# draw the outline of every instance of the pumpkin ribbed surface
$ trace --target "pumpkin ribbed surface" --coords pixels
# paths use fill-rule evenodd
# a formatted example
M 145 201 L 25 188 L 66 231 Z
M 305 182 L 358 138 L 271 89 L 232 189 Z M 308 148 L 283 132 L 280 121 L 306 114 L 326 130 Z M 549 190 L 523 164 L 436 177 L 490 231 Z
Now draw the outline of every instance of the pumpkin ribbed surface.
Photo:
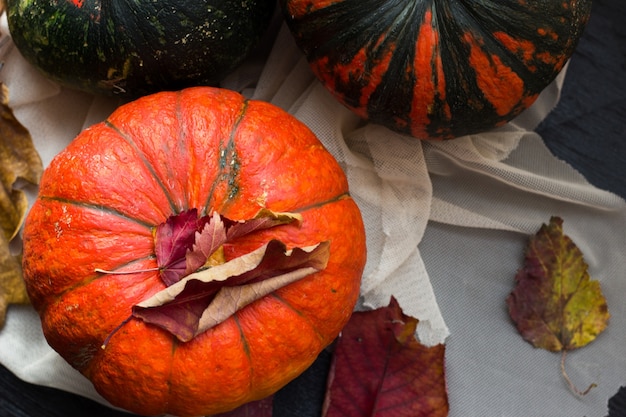
M 46 339 L 61 356 L 92 381 L 96 389 L 113 404 L 140 414 L 206 415 L 221 412 L 274 392 L 307 368 L 322 349 L 332 341 L 349 318 L 356 302 L 365 258 L 364 228 L 358 207 L 350 197 L 345 176 L 337 162 L 306 126 L 272 104 L 249 100 L 236 93 L 208 86 L 150 95 L 120 107 L 106 121 L 87 129 L 52 160 L 41 181 L 39 194 L 27 218 L 24 231 L 24 276 L 32 303 L 40 315 Z M 195 207 L 202 215 L 214 211 L 234 220 L 249 219 L 262 208 L 278 212 L 293 212 L 303 216 L 300 225 L 286 224 L 245 235 L 224 246 L 225 258 L 232 259 L 249 252 L 274 238 L 290 247 L 301 247 L 329 240 L 330 254 L 326 268 L 277 290 L 238 311 L 228 319 L 187 342 L 181 342 L 165 330 L 135 318 L 128 320 L 133 306 L 166 287 L 155 269 L 154 229 L 172 216 Z M 114 273 L 122 269 L 139 271 L 132 274 Z M 114 272 L 104 275 L 95 269 Z
M 558 74 L 574 50 L 591 12 L 591 0 L 544 0 L 536 1 L 514 0 L 423 0 L 281 0 L 285 17 L 296 41 L 307 57 L 315 74 L 337 99 L 361 117 L 421 139 L 448 139 L 487 130 L 511 120 L 532 104 L 539 94 Z
M 76 0 L 7 0 L 7 18 L 13 40 L 24 57 L 48 77 L 64 85 L 92 93 L 133 98 L 163 90 L 174 90 L 197 85 L 216 85 L 243 61 L 258 43 L 270 24 L 275 6 L 275 0 L 247 0 L 235 1 L 213 0 L 172 1 L 135 0 L 96 1 Z

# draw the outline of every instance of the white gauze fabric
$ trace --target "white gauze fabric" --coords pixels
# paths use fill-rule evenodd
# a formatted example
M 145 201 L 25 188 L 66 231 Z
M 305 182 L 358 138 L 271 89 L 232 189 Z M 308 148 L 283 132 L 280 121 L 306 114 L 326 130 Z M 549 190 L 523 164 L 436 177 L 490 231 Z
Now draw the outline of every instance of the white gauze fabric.
M 362 282 L 360 309 L 387 306 L 392 295 L 397 299 L 404 312 L 419 319 L 418 336 L 423 343 L 430 345 L 456 340 L 436 297 L 454 305 L 456 280 L 445 281 L 447 276 L 454 278 L 464 269 L 466 281 L 485 274 L 471 258 L 463 262 L 447 251 L 458 231 L 471 242 L 471 231 L 502 233 L 518 249 L 520 239 L 533 232 L 552 215 L 557 207 L 570 218 L 597 219 L 598 213 L 619 213 L 609 218 L 609 228 L 623 221 L 624 201 L 615 196 L 594 188 L 572 169 L 552 156 L 532 130 L 557 103 L 564 73 L 543 93 L 535 105 L 516 120 L 494 131 L 445 142 L 426 143 L 362 121 L 333 99 L 315 78 L 284 25 L 279 32 L 267 61 L 249 63 L 224 81 L 223 87 L 239 91 L 252 98 L 268 101 L 288 111 L 309 126 L 341 164 L 348 178 L 351 194 L 361 209 L 367 233 L 368 258 Z M 11 104 L 17 116 L 30 131 L 45 165 L 83 128 L 104 119 L 119 104 L 114 100 L 98 98 L 60 88 L 44 79 L 25 63 L 14 47 L 1 51 L 5 66 L 1 74 L 10 91 Z M 62 389 L 106 403 L 83 378 L 48 347 L 41 333 L 39 319 L 30 306 L 11 306 L 4 329 L 0 330 L 0 362 L 19 377 L 30 382 Z M 464 386 L 468 383 L 460 366 L 449 378 L 449 384 Z M 470 398 L 451 395 L 451 406 L 463 410 Z M 464 353 L 451 345 L 449 363 L 462 360 Z M 515 271 L 517 258 L 507 259 L 508 268 Z M 503 276 L 502 285 L 510 288 L 512 277 Z M 476 250 L 484 240 L 483 232 L 479 232 Z M 0 29 L 6 34 L 6 21 L 2 19 Z M 625 245 L 623 239 L 606 245 Z M 428 257 L 422 256 L 421 249 L 428 249 Z M 504 317 L 502 326 L 511 326 Z M 432 285 L 437 282 L 441 293 Z

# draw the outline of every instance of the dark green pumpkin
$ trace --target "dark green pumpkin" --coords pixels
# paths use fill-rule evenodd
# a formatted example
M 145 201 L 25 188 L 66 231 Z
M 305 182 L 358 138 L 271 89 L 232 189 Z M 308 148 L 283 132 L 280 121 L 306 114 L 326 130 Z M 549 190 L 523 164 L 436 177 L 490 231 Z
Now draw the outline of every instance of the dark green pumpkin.
M 131 98 L 162 90 L 175 90 L 194 85 L 214 85 L 236 68 L 244 60 L 266 31 L 273 14 L 275 0 L 48 0 L 7 0 L 7 7 L 9 28 L 14 42 L 24 57 L 50 78 L 63 85 L 98 94 L 125 96 Z
M 554 80 L 572 54 L 590 16 L 592 0 L 280 0 L 289 27 L 316 75 L 338 100 L 363 118 L 421 139 L 448 139 L 487 130 L 510 121 L 533 103 L 543 89 Z

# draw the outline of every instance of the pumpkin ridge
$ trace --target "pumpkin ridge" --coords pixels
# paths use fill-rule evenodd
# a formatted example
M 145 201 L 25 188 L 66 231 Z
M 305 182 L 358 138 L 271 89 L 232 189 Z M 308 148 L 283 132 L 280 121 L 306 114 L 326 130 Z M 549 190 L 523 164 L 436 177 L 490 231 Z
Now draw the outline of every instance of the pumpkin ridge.
M 398 7 L 404 9 L 403 3 L 388 1 L 382 5 L 377 2 L 362 3 L 358 1 L 345 0 L 333 3 L 299 18 L 306 37 L 315 32 L 314 48 L 304 50 L 310 54 L 310 62 L 320 66 L 337 69 L 334 79 L 329 79 L 336 89 L 338 94 L 348 106 L 357 109 L 363 106 L 362 100 L 367 102 L 368 97 L 363 97 L 363 91 L 358 91 L 370 84 L 375 88 L 379 82 L 372 79 L 372 73 L 385 61 L 385 57 L 394 47 L 393 42 L 385 36 L 373 38 L 373 34 L 387 33 L 394 28 L 395 16 L 401 14 L 392 10 Z M 350 62 L 359 62 L 362 58 L 364 68 L 357 73 L 350 71 Z M 348 32 L 340 30 L 351 24 L 355 29 Z M 322 68 L 317 74 L 323 78 L 329 77 Z M 323 21 L 324 31 L 318 26 Z M 338 69 L 346 66 L 346 70 Z
M 483 69 L 477 68 L 471 64 L 464 68 L 458 66 L 457 62 L 470 62 L 470 55 L 480 53 L 486 55 L 484 46 L 477 42 L 484 42 L 485 37 L 483 31 L 477 31 L 473 25 L 480 25 L 468 4 L 461 2 L 452 4 L 445 3 L 440 5 L 440 12 L 435 14 L 439 36 L 439 44 L 448 46 L 438 49 L 441 60 L 445 94 L 441 101 L 437 100 L 437 112 L 432 114 L 434 120 L 441 119 L 445 123 L 435 122 L 426 126 L 426 135 L 447 139 L 458 136 L 467 126 L 472 125 L 472 121 L 464 120 L 466 108 L 470 108 L 486 118 L 494 119 L 495 106 L 485 95 L 479 86 L 479 75 Z M 460 79 L 460 83 L 449 83 L 444 81 Z M 490 54 L 487 59 L 492 59 Z
M 172 389 L 172 383 L 174 367 L 175 356 L 179 343 L 176 337 L 172 336 L 172 345 L 171 354 L 168 362 L 169 373 L 167 379 L 166 377 L 167 392 L 165 396 L 167 399 L 167 404 L 165 409 L 169 409 L 169 404 L 173 398 Z
M 517 4 L 507 5 L 506 17 L 510 18 L 506 22 L 498 21 L 499 14 L 489 13 L 486 7 L 479 12 L 475 9 L 480 8 L 481 4 L 470 6 L 461 2 L 455 9 L 447 12 L 451 15 L 457 16 L 456 32 L 461 32 L 466 40 L 463 58 L 467 60 L 471 59 L 472 51 L 470 50 L 472 46 L 467 39 L 469 37 L 474 40 L 475 44 L 488 59 L 490 66 L 494 67 L 508 68 L 521 81 L 520 90 L 517 103 L 504 111 L 491 101 L 479 83 L 479 75 L 483 71 L 472 66 L 468 68 L 472 70 L 471 86 L 466 87 L 468 91 L 480 91 L 485 105 L 493 111 L 500 111 L 502 116 L 519 113 L 524 97 L 538 93 L 542 88 L 542 82 L 536 79 L 528 64 L 523 61 L 514 51 L 504 45 L 502 39 L 497 36 L 498 29 L 508 26 L 517 19 L 510 19 L 511 14 L 524 13 L 523 5 Z M 520 33 L 526 28 L 522 25 L 517 25 L 516 32 Z M 521 38 L 529 38 L 531 33 L 521 35 Z M 504 8 L 499 3 L 495 8 Z M 520 16 L 517 20 L 524 21 Z M 496 58 L 499 62 L 494 61 Z
M 306 206 L 299 207 L 292 210 L 291 211 L 295 213 L 302 213 L 309 210 L 319 208 L 324 206 L 328 204 L 331 204 L 344 199 L 352 199 L 349 192 L 345 192 L 326 200 L 306 205 Z
M 563 55 L 563 51 L 558 45 L 556 33 L 565 33 L 566 29 L 577 27 L 569 19 L 565 19 L 560 23 L 564 26 L 555 31 L 553 27 L 545 26 L 546 21 L 540 21 L 535 25 L 525 25 L 524 22 L 540 15 L 540 8 L 546 5 L 534 6 L 520 2 L 510 2 L 505 5 L 500 2 L 492 2 L 493 6 L 489 7 L 489 3 L 474 5 L 475 11 L 471 12 L 477 24 L 484 28 L 483 32 L 497 43 L 502 52 L 506 51 L 510 56 L 514 56 L 529 74 L 523 79 L 535 81 L 531 91 L 538 92 L 543 88 L 540 79 L 535 80 L 532 74 L 538 72 L 544 74 L 538 78 L 552 77 L 562 69 L 564 60 L 558 65 L 553 65 L 559 61 L 558 57 Z M 543 15 L 555 15 L 561 12 L 569 14 L 567 3 L 555 3 Z M 540 35 L 546 42 L 537 43 L 533 39 Z M 502 30 L 517 22 L 521 23 L 514 26 L 515 30 Z M 559 26 L 559 21 L 551 19 L 552 25 Z M 572 43 L 568 42 L 565 47 L 573 48 Z M 501 34 L 506 35 L 506 39 L 501 38 Z M 491 50 L 491 45 L 486 49 Z
M 43 195 L 38 198 L 44 200 L 52 201 L 60 203 L 89 209 L 96 211 L 105 212 L 135 223 L 148 229 L 153 229 L 156 225 L 153 224 L 128 215 L 116 209 L 106 206 L 98 204 L 93 204 L 88 202 L 52 196 L 47 196 Z
M 387 1 L 382 4 L 377 1 L 364 2 L 360 0 L 341 0 L 329 4 L 303 15 L 296 17 L 303 26 L 303 32 L 307 37 L 314 33 L 319 47 L 306 49 L 306 53 L 310 53 L 312 61 L 328 56 L 330 51 L 341 50 L 344 57 L 351 57 L 355 56 L 368 33 L 373 32 L 370 28 L 384 26 L 389 12 L 398 2 Z M 348 34 L 338 29 L 346 27 L 353 24 L 355 29 Z M 362 37 L 355 40 L 353 36 Z M 323 24 L 324 30 L 320 30 Z M 338 63 L 332 62 L 333 66 Z
M 308 316 L 294 306 L 285 299 L 279 295 L 275 291 L 268 295 L 271 296 L 293 311 L 309 325 L 309 326 L 318 337 L 321 343 L 323 343 L 325 339 L 321 333 L 318 330 L 311 322 Z
M 231 316 L 239 332 L 241 343 L 242 349 L 247 359 L 249 365 L 251 377 L 254 373 L 254 368 L 252 365 L 252 361 L 250 349 L 246 336 L 242 328 L 239 318 L 240 310 Z M 252 389 L 252 382 L 253 378 L 248 378 L 248 389 Z
M 117 133 L 123 140 L 127 142 L 144 165 L 149 171 L 163 192 L 166 197 L 172 212 L 178 213 L 184 210 L 177 207 L 172 196 L 155 169 L 153 164 L 149 161 L 145 154 L 139 149 L 134 140 L 111 121 L 108 119 L 103 123 Z
M 214 211 L 222 212 L 228 206 L 228 202 L 234 198 L 238 192 L 238 186 L 236 182 L 239 171 L 239 165 L 235 140 L 236 135 L 238 128 L 245 116 L 250 101 L 246 99 L 243 102 L 236 119 L 232 127 L 226 144 L 220 139 L 218 158 L 217 164 L 219 168 L 219 171 L 216 178 L 213 182 L 206 199 L 201 214 L 205 215 L 210 211 Z M 220 211 L 211 206 L 211 201 L 214 197 L 214 194 L 218 184 L 225 181 L 228 181 L 228 191 L 224 201 L 222 201 L 222 207 Z
M 176 119 L 179 125 L 179 130 L 178 143 L 183 144 L 182 149 L 186 151 L 189 145 L 187 141 L 186 133 L 186 129 L 185 118 L 182 109 L 181 101 L 183 100 L 183 95 L 181 91 L 178 91 L 176 95 L 175 107 L 175 111 Z M 185 204 L 181 211 L 185 211 L 189 210 L 190 195 L 189 188 L 189 183 L 187 180 L 184 184 L 182 203 Z M 189 152 L 191 166 L 194 166 L 195 158 L 195 152 Z
M 46 309 L 51 305 L 60 301 L 64 295 L 90 284 L 96 280 L 104 278 L 108 275 L 116 275 L 115 271 L 120 271 L 117 273 L 128 274 L 131 272 L 125 272 L 119 270 L 139 262 L 153 259 L 156 260 L 156 256 L 153 254 L 148 256 L 137 258 L 119 265 L 115 268 L 111 270 L 97 272 L 94 268 L 94 275 L 87 276 L 81 281 L 73 284 L 57 294 L 49 294 L 45 301 L 45 304 L 41 304 L 40 308 Z M 138 273 L 144 271 L 136 271 Z M 158 272 L 155 268 L 155 273 Z
M 513 118 L 530 105 L 548 82 L 552 80 L 562 68 L 557 57 L 563 55 L 563 50 L 556 42 L 536 41 L 540 27 L 545 21 L 555 24 L 556 2 L 534 6 L 524 2 L 510 2 L 506 4 L 494 1 L 474 3 L 464 1 L 452 3 L 447 2 L 439 4 L 441 9 L 437 19 L 442 27 L 440 44 L 449 46 L 441 49 L 441 59 L 444 65 L 444 79 L 464 80 L 464 84 L 446 85 L 446 97 L 457 97 L 456 101 L 450 101 L 450 125 L 445 127 L 435 123 L 428 128 L 429 135 L 438 136 L 443 130 L 450 136 L 455 137 L 465 133 L 468 126 L 479 125 L 478 119 L 489 120 L 491 125 L 495 126 Z M 526 23 L 539 17 L 547 16 L 545 20 L 530 25 Z M 465 114 L 468 107 L 475 113 L 473 121 Z M 469 62 L 463 74 L 457 62 Z M 559 29 L 558 34 L 565 30 Z
M 247 359 L 249 365 L 250 373 L 251 378 L 248 378 L 248 390 L 252 389 L 252 379 L 253 381 L 252 375 L 254 375 L 255 370 L 252 365 L 252 361 L 250 349 L 245 333 L 244 333 L 239 320 L 239 311 L 233 314 L 232 318 L 239 332 L 240 336 L 241 343 L 242 349 Z
M 414 64 L 416 52 L 415 47 L 410 42 L 394 43 L 392 39 L 396 37 L 404 36 L 408 39 L 417 39 L 419 34 L 419 27 L 412 22 L 412 18 L 416 21 L 418 16 L 423 16 L 426 12 L 426 7 L 418 8 L 416 2 L 409 2 L 410 7 L 403 7 L 402 12 L 391 21 L 386 34 L 386 38 L 381 45 L 373 50 L 380 48 L 380 52 L 376 54 L 375 65 L 378 70 L 372 73 L 376 76 L 378 72 L 382 72 L 382 76 L 368 93 L 367 97 L 361 97 L 362 102 L 352 104 L 358 108 L 362 108 L 366 102 L 367 114 L 373 121 L 397 120 L 399 115 L 411 115 L 411 98 L 416 87 L 415 65 Z M 396 88 L 391 89 L 386 86 L 397 84 Z

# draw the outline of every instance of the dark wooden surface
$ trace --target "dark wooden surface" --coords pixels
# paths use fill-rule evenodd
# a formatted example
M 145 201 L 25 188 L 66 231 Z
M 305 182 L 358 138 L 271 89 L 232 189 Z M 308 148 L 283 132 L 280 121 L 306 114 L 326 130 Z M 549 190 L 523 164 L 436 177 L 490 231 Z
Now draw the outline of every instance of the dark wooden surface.
M 561 100 L 556 108 L 537 129 L 552 152 L 578 170 L 593 184 L 599 188 L 611 191 L 626 199 L 626 24 L 626 0 L 595 0 L 591 19 L 569 67 Z M 82 398 L 50 388 L 31 385 L 19 380 L 0 365 L 0 417 L 127 417 L 131 414 L 116 411 Z M 274 416 L 316 417 L 320 416 L 326 374 L 330 356 L 324 352 L 312 368 L 277 394 L 274 405 Z M 626 416 L 626 400 L 617 399 L 612 402 L 611 417 Z M 626 397 L 626 392 L 621 390 L 622 395 Z

